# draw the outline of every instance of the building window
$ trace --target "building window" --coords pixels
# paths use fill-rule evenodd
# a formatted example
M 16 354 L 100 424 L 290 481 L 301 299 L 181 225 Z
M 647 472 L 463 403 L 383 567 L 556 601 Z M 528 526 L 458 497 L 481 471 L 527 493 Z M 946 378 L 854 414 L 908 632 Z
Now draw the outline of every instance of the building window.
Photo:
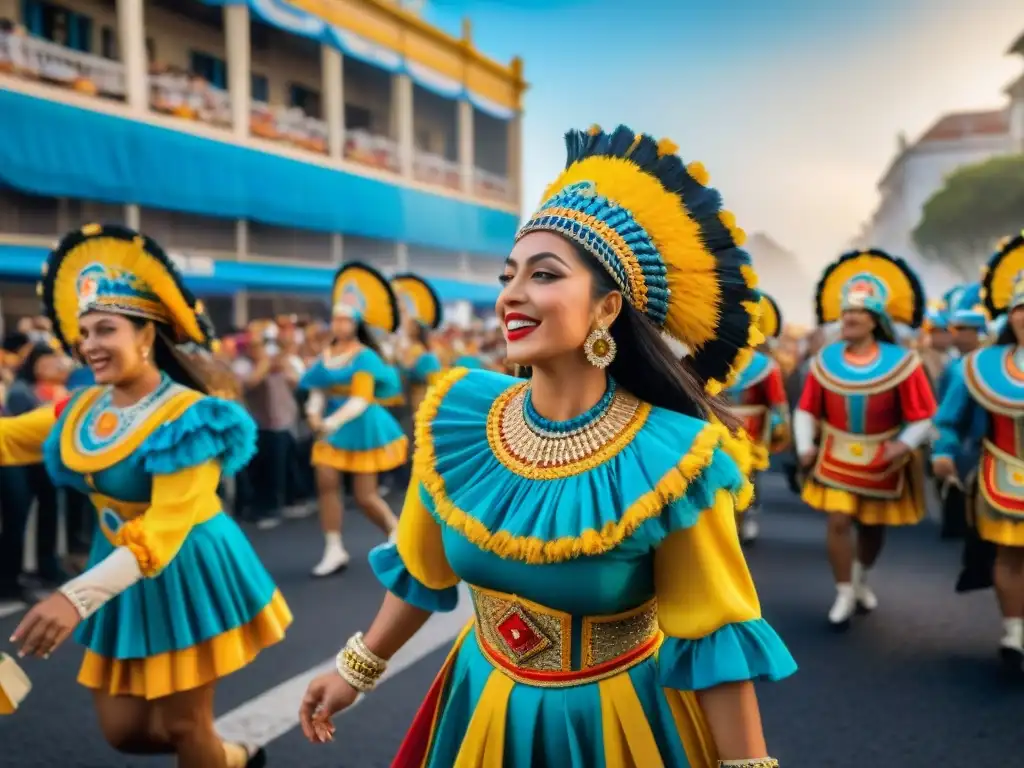
M 104 58 L 115 61 L 119 59 L 118 42 L 117 34 L 116 30 L 108 26 L 104 26 L 101 30 L 101 54 Z
M 319 92 L 298 84 L 293 83 L 290 87 L 290 106 L 299 108 L 307 115 L 319 119 L 321 116 L 321 98 Z
M 193 50 L 190 54 L 190 67 L 191 73 L 203 78 L 211 85 L 222 90 L 227 90 L 227 81 L 226 66 L 223 60 L 209 54 Z
M 250 82 L 251 92 L 250 97 L 253 102 L 269 103 L 269 84 L 268 79 L 265 75 L 261 75 L 253 73 L 251 76 L 251 84 Z
M 87 16 L 66 9 L 61 6 L 39 0 L 22 0 L 22 17 L 28 31 L 32 34 L 76 51 L 88 53 L 92 51 L 92 20 Z
M 372 118 L 370 110 L 356 105 L 345 104 L 345 128 L 353 130 L 363 130 L 370 131 L 372 124 Z

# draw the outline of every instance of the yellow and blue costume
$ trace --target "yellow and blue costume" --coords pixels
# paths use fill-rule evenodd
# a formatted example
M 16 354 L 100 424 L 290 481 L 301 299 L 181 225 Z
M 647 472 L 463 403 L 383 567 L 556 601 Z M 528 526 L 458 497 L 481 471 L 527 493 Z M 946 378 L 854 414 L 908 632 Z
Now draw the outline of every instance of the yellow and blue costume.
M 351 473 L 381 473 L 397 468 L 406 462 L 408 455 L 408 439 L 398 422 L 385 406 L 403 402 L 401 379 L 396 369 L 371 348 L 362 345 L 350 358 L 332 358 L 328 351 L 308 369 L 299 383 L 299 390 L 320 391 L 326 399 L 325 418 L 338 411 L 349 398 L 359 398 L 369 403 L 364 411 L 314 443 L 311 463 Z M 396 330 L 399 315 L 396 297 L 387 280 L 370 266 L 351 261 L 337 271 L 332 292 L 332 303 L 335 312 L 343 312 L 357 322 L 389 332 Z
M 289 609 L 243 533 L 223 509 L 216 490 L 221 477 L 241 470 L 254 454 L 256 427 L 248 414 L 238 406 L 184 386 L 165 375 L 156 390 L 132 406 L 115 407 L 109 387 L 93 386 L 80 389 L 59 406 L 47 406 L 20 417 L 0 420 L 0 466 L 43 461 L 54 483 L 89 495 L 99 522 L 88 566 L 93 567 L 119 547 L 127 547 L 135 557 L 144 578 L 109 601 L 78 626 L 74 637 L 87 648 L 78 682 L 106 693 L 153 699 L 202 686 L 249 664 L 262 649 L 281 640 L 292 618 Z M 89 225 L 66 237 L 48 259 L 42 287 L 43 302 L 63 345 L 71 353 L 80 341 L 78 317 L 91 310 L 154 321 L 174 334 L 173 342 L 211 343 L 211 327 L 164 252 L 152 240 L 122 227 Z
M 1016 340 L 983 347 L 970 353 L 950 369 L 949 380 L 935 421 L 940 435 L 933 449 L 933 457 L 946 457 L 955 461 L 961 477 L 966 480 L 976 474 L 976 497 L 973 501 L 974 522 L 981 539 L 1000 546 L 1024 547 L 1024 439 L 1020 427 L 1024 412 L 1024 359 Z M 1009 241 L 995 254 L 987 267 L 979 294 L 984 298 L 985 309 L 994 319 L 1024 305 L 1024 234 Z
M 443 314 L 442 305 L 434 290 L 427 281 L 413 274 L 403 274 L 392 277 L 391 284 L 399 302 L 404 316 L 415 320 L 427 329 L 435 330 L 441 325 Z M 421 344 L 412 344 L 399 362 L 399 366 L 411 387 L 425 390 L 442 370 L 442 364 L 438 356 Z
M 610 380 L 605 396 L 590 411 L 564 423 L 546 420 L 533 408 L 529 383 L 493 372 L 456 368 L 441 375 L 417 414 L 413 480 L 400 518 L 397 541 L 373 550 L 370 564 L 386 588 L 405 601 L 433 612 L 453 609 L 460 581 L 471 590 L 476 618 L 459 637 L 392 765 L 404 768 L 558 765 L 615 768 L 638 765 L 707 768 L 717 761 L 715 745 L 694 692 L 734 681 L 784 678 L 796 669 L 791 656 L 764 618 L 736 534 L 735 509 L 750 502 L 749 446 L 731 436 L 724 426 L 643 403 Z M 611 133 L 595 130 L 567 134 L 570 161 L 520 235 L 540 229 L 563 234 L 606 266 L 632 305 L 693 349 L 695 366 L 712 391 L 728 384 L 760 338 L 756 329 L 758 298 L 748 258 L 739 248 L 741 236 L 699 164 L 683 166 L 672 145 L 622 127 Z

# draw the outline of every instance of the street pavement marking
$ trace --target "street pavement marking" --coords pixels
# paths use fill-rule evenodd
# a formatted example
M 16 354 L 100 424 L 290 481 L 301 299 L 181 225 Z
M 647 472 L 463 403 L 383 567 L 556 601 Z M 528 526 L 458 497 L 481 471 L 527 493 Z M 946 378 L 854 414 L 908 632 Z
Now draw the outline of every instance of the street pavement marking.
M 0 619 L 16 614 L 27 609 L 27 604 L 20 602 L 6 602 L 4 603 L 0 603 Z
M 313 678 L 335 668 L 335 658 L 331 658 L 262 693 L 219 718 L 216 722 L 217 732 L 227 741 L 249 744 L 266 745 L 299 725 L 298 713 L 301 700 Z M 472 604 L 468 590 L 460 586 L 459 604 L 453 612 L 433 614 L 424 626 L 390 661 L 386 672 L 381 680 L 381 685 L 433 652 L 451 643 L 472 616 Z M 360 704 L 365 697 L 360 696 L 352 706 Z

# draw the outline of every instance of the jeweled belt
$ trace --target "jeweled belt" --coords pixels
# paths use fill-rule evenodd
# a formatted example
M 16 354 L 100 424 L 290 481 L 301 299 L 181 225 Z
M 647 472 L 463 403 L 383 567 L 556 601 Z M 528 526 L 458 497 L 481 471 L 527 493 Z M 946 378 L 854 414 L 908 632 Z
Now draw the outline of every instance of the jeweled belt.
M 513 595 L 471 586 L 476 618 L 476 634 L 479 645 L 486 658 L 517 682 L 540 687 L 567 687 L 594 682 L 620 673 L 647 659 L 657 650 L 663 636 L 658 625 L 656 599 L 651 600 L 634 609 L 615 615 L 582 617 L 579 641 L 580 649 L 578 669 L 573 669 L 573 618 L 571 614 L 546 607 Z

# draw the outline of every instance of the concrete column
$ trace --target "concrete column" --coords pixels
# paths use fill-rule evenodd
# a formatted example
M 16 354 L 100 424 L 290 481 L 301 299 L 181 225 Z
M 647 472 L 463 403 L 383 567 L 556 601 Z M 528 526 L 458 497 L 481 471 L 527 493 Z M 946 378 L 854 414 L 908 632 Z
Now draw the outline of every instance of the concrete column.
M 405 177 L 412 177 L 414 166 L 414 124 L 413 83 L 409 75 L 402 73 L 397 73 L 392 76 L 392 101 L 391 120 L 393 128 L 393 136 L 398 146 L 400 174 Z
M 321 45 L 321 60 L 323 91 L 323 117 L 327 124 L 329 156 L 335 159 L 341 159 L 344 154 L 345 130 L 344 68 L 344 58 L 338 50 L 327 45 Z
M 409 259 L 408 246 L 405 242 L 395 242 L 396 272 L 404 272 L 408 270 Z
M 1018 94 L 1014 94 L 1011 101 L 1009 110 L 1010 116 L 1010 133 L 1013 144 L 1014 150 L 1018 152 L 1024 152 L 1024 85 L 1022 85 Z
M 468 194 L 472 194 L 475 189 L 475 146 L 474 123 L 474 111 L 472 103 L 467 99 L 463 99 L 457 102 L 457 123 L 458 157 L 461 181 L 461 189 Z
M 148 64 L 145 40 L 144 11 L 143 0 L 117 0 L 116 4 L 119 39 L 120 57 L 125 73 L 126 102 L 131 111 L 143 113 L 149 110 Z
M 232 302 L 233 325 L 237 328 L 245 328 L 249 321 L 249 295 L 247 290 L 243 289 L 233 295 Z M 248 256 L 249 248 L 248 242 L 249 238 L 248 221 L 239 219 L 235 224 L 235 257 L 237 261 L 246 261 Z
M 340 233 L 334 233 L 331 237 L 331 257 L 332 263 L 336 266 L 341 266 L 344 261 L 344 236 Z
M 507 122 L 507 146 L 509 193 L 509 202 L 513 203 L 517 208 L 522 206 L 522 113 L 518 112 Z
M 233 131 L 236 137 L 248 138 L 250 131 L 251 97 L 251 63 L 249 10 L 247 5 L 225 5 L 223 9 L 226 39 L 228 86 L 231 102 Z
M 124 207 L 124 218 L 126 226 L 137 231 L 141 229 L 141 214 L 140 207 L 135 204 L 126 204 Z

